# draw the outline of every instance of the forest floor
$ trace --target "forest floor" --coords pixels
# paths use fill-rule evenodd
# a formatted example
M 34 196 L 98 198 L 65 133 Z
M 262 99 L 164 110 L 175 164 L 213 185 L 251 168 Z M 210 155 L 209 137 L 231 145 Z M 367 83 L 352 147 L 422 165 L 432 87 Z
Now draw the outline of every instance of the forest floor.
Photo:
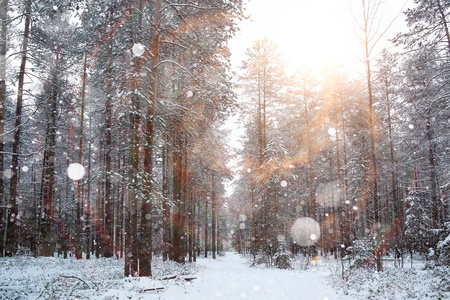
M 249 260 L 231 252 L 214 260 L 207 258 L 199 258 L 197 263 L 188 263 L 181 265 L 171 262 L 154 261 L 153 270 L 153 278 L 123 278 L 123 261 L 115 259 L 96 259 L 84 260 L 52 258 L 34 258 L 27 256 L 19 256 L 11 258 L 0 258 L 0 299 L 165 299 L 308 299 L 326 300 L 341 299 L 345 300 L 356 299 L 449 299 L 448 282 L 435 274 L 436 270 L 425 270 L 418 266 L 414 268 L 390 268 L 381 274 L 366 270 L 360 270 L 347 277 L 345 281 L 341 279 L 337 260 L 320 259 L 313 264 L 305 265 L 305 261 L 297 260 L 293 270 L 282 270 L 273 268 L 251 267 Z

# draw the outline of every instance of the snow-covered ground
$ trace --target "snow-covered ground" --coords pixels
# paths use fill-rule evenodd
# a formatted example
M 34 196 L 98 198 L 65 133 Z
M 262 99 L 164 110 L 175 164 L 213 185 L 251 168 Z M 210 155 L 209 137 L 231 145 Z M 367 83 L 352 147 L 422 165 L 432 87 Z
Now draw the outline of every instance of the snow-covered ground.
M 220 257 L 216 260 L 199 259 L 199 263 L 204 266 L 203 270 L 198 273 L 198 279 L 192 282 L 192 284 L 169 289 L 165 294 L 166 299 L 260 299 L 311 299 L 324 300 L 341 299 L 327 282 L 328 271 L 323 267 L 313 267 L 307 270 L 283 270 L 270 268 L 270 269 L 254 267 L 249 267 L 248 262 L 236 254 L 228 253 L 226 256 Z
M 354 272 L 344 282 L 340 276 L 337 261 L 323 259 L 305 269 L 303 263 L 297 261 L 295 270 L 282 270 L 273 268 L 251 267 L 249 261 L 236 254 L 228 253 L 224 256 L 219 256 L 216 260 L 200 258 L 196 264 L 187 263 L 183 265 L 155 260 L 153 267 L 154 278 L 123 278 L 123 261 L 115 259 L 105 259 L 77 260 L 72 258 L 65 260 L 57 258 L 33 258 L 25 256 L 10 258 L 0 258 L 0 299 L 178 299 L 306 299 L 328 300 L 337 299 L 347 300 L 354 299 L 446 299 L 450 294 L 437 291 L 447 288 L 441 284 L 448 284 L 428 270 L 416 269 L 391 269 L 379 274 L 363 270 Z

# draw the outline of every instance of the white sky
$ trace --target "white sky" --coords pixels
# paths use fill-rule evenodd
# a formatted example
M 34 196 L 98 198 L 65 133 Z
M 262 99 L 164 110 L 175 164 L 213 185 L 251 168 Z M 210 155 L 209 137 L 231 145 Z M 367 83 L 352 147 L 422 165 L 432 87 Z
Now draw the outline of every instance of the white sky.
M 289 61 L 288 70 L 292 70 L 302 65 L 308 65 L 317 71 L 331 62 L 344 65 L 345 70 L 350 73 L 364 70 L 362 65 L 358 58 L 362 52 L 361 47 L 356 38 L 353 19 L 351 11 L 353 10 L 355 15 L 361 14 L 361 0 L 252 0 L 247 4 L 246 15 L 250 16 L 250 20 L 245 20 L 240 23 L 241 32 L 230 42 L 233 63 L 236 68 L 245 57 L 245 50 L 251 47 L 255 41 L 265 36 L 270 38 L 279 45 L 279 49 L 284 58 Z M 405 31 L 404 14 L 399 14 L 402 8 L 413 7 L 413 0 L 385 0 L 380 9 L 379 14 L 381 24 L 380 28 L 385 29 L 387 25 L 395 19 L 393 24 L 383 40 L 385 41 L 401 31 Z M 393 47 L 389 42 L 383 42 L 382 47 Z

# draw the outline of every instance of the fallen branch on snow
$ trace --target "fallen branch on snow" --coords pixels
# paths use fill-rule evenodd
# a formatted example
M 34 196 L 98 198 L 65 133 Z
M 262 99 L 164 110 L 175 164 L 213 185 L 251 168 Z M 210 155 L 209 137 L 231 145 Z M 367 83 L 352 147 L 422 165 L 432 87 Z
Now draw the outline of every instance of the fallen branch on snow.
M 154 287 L 156 288 L 152 288 L 144 289 L 143 292 L 159 291 L 161 291 L 165 290 L 165 287 Z
M 62 278 L 69 279 L 76 279 L 82 282 L 90 289 L 92 289 L 90 285 L 87 282 L 80 278 L 75 276 L 71 276 L 61 275 L 60 276 L 56 278 L 52 281 L 47 284 L 45 288 L 44 288 L 36 299 L 36 300 L 40 298 L 41 298 L 45 291 L 60 279 Z M 94 281 L 93 283 L 97 291 L 99 291 L 99 289 L 97 285 L 96 285 Z

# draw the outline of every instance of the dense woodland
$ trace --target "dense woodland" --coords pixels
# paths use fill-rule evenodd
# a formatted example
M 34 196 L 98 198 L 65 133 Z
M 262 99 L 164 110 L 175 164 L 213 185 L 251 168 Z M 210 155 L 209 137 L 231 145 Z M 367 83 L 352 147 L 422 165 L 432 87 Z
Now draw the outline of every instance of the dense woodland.
M 3 174 L 0 185 L 2 198 L 2 255 L 10 256 L 26 247 L 36 256 L 71 255 L 81 258 L 118 256 L 125 258 L 125 274 L 151 275 L 152 253 L 180 262 L 192 261 L 200 249 L 199 245 L 205 236 L 209 247 L 217 247 L 207 232 L 217 232 L 218 219 L 215 212 L 221 201 L 223 188 L 220 182 L 231 175 L 225 166 L 226 156 L 219 127 L 234 104 L 235 96 L 232 89 L 229 68 L 229 52 L 226 43 L 237 29 L 236 22 L 242 15 L 240 1 L 43 1 L 2 1 L 2 57 L 7 59 L 2 65 L 1 157 Z M 85 176 L 80 180 L 70 175 L 70 169 L 77 171 L 77 163 L 83 165 Z
M 106 257 L 125 258 L 124 275 L 152 276 L 151 261 L 157 259 L 192 262 L 200 255 L 215 257 L 228 242 L 239 252 L 253 255 L 255 263 L 287 267 L 289 253 L 302 251 L 306 255 L 331 254 L 338 258 L 352 258 L 355 264 L 369 264 L 382 271 L 382 256 L 393 252 L 401 265 L 405 255 L 425 254 L 433 264 L 450 264 L 450 227 L 448 193 L 450 186 L 450 111 L 449 107 L 450 35 L 449 26 L 450 0 L 419 0 L 401 16 L 407 20 L 408 31 L 397 34 L 392 51 L 375 52 L 384 32 L 374 26 L 380 1 L 362 0 L 362 16 L 355 15 L 365 71 L 363 78 L 343 73 L 340 66 L 331 66 L 318 75 L 305 67 L 290 76 L 275 43 L 266 38 L 258 41 L 248 50 L 238 76 L 231 71 L 228 42 L 238 30 L 237 22 L 244 17 L 242 0 L 107 0 L 1 0 L 0 93 L 0 237 L 0 256 L 10 256 L 29 251 L 35 256 L 75 256 L 79 259 Z M 230 152 L 224 122 L 236 113 L 245 132 L 241 151 Z M 233 180 L 234 194 L 226 196 L 224 182 Z M 294 226 L 299 219 L 306 222 L 306 236 Z M 232 160 L 240 166 L 235 171 L 227 167 Z
M 379 24 L 380 1 L 361 1 L 360 9 L 354 12 L 356 36 L 361 45 L 361 64 L 366 68 L 362 78 L 343 73 L 339 65 L 329 67 L 317 75 L 305 67 L 289 77 L 285 71 L 285 64 L 274 43 L 267 39 L 258 40 L 246 53 L 247 58 L 243 63 L 239 86 L 242 97 L 242 112 L 246 134 L 242 154 L 242 169 L 235 188 L 239 198 L 234 199 L 234 208 L 241 218 L 234 231 L 234 244 L 236 249 L 252 253 L 255 257 L 255 263 L 278 264 L 277 260 L 287 247 L 293 252 L 302 251 L 308 255 L 329 254 L 350 260 L 352 265 L 371 265 L 378 271 L 383 271 L 382 256 L 390 253 L 403 266 L 404 255 L 422 254 L 433 263 L 449 264 L 449 164 L 450 110 L 449 102 L 450 90 L 448 74 L 450 65 L 449 1 L 431 1 L 416 1 L 416 7 L 404 11 L 409 31 L 398 35 L 391 41 L 395 46 L 392 51 L 376 50 L 385 30 Z M 316 222 L 304 218 L 299 229 L 295 220 L 301 217 L 316 220 Z

